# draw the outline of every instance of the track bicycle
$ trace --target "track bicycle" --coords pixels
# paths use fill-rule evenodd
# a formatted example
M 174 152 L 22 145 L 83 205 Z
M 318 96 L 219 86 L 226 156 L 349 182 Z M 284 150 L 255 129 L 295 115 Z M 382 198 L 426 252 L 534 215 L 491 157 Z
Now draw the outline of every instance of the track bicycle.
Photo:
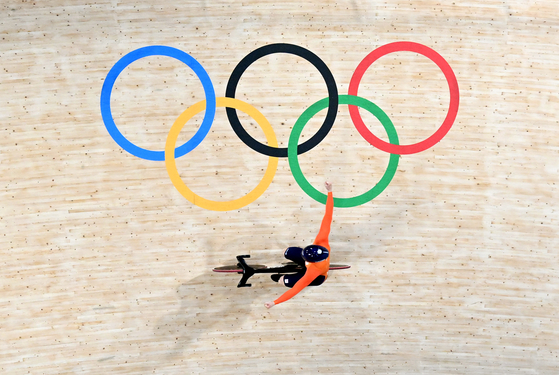
M 236 258 L 238 262 L 236 265 L 232 265 L 217 267 L 213 269 L 213 272 L 224 273 L 232 273 L 243 274 L 237 286 L 238 288 L 243 287 L 251 287 L 252 284 L 247 283 L 250 278 L 255 274 L 265 273 L 270 274 L 278 273 L 279 274 L 285 274 L 302 272 L 305 268 L 301 265 L 294 262 L 288 262 L 284 263 L 280 266 L 273 267 L 269 267 L 265 265 L 259 264 L 248 265 L 244 259 L 250 258 L 250 255 L 238 255 Z M 330 264 L 330 270 L 341 270 L 350 268 L 350 265 L 334 264 Z

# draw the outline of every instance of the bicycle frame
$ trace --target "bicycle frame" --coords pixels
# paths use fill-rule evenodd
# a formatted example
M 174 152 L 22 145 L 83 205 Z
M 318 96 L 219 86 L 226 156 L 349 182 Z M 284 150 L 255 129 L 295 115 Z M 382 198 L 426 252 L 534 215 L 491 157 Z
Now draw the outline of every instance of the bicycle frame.
M 260 269 L 255 269 L 250 266 L 246 263 L 245 258 L 250 258 L 250 255 L 239 255 L 235 257 L 238 259 L 238 264 L 242 269 L 242 276 L 237 286 L 238 288 L 243 287 L 251 287 L 251 284 L 247 284 L 247 282 L 254 274 L 261 273 L 288 273 L 297 272 L 303 270 L 303 267 L 297 264 L 289 264 L 279 267 L 264 268 Z

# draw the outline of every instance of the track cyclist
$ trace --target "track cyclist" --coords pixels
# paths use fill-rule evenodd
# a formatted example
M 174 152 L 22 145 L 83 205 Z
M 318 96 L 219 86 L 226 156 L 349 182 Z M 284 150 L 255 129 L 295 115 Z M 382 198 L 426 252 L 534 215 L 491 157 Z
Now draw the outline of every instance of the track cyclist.
M 284 256 L 289 260 L 296 262 L 304 267 L 304 271 L 294 274 L 288 274 L 284 275 L 278 274 L 271 275 L 272 280 L 283 284 L 290 289 L 281 296 L 275 300 L 264 304 L 268 309 L 293 297 L 309 285 L 314 286 L 320 285 L 326 280 L 330 264 L 330 246 L 328 240 L 332 221 L 334 204 L 333 200 L 332 185 L 330 182 L 325 182 L 325 187 L 328 193 L 325 214 L 323 218 L 319 232 L 313 244 L 304 248 L 298 247 L 288 247 L 285 251 Z

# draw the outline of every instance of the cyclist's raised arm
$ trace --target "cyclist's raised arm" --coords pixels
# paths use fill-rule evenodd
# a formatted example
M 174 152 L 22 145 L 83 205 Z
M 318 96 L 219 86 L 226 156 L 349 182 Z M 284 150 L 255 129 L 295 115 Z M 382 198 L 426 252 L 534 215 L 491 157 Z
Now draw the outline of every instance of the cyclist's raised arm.
M 333 200 L 332 185 L 326 181 L 325 185 L 328 192 L 327 202 L 326 203 L 325 214 L 323 218 L 319 232 L 314 242 L 314 244 L 326 247 L 330 250 L 329 241 L 328 241 L 333 215 L 333 208 L 334 204 Z

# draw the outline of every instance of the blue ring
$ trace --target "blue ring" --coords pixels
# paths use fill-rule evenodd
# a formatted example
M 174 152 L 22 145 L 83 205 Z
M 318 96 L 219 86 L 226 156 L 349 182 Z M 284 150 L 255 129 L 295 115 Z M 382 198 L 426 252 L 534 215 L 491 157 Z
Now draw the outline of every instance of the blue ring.
M 172 57 L 182 62 L 191 68 L 198 77 L 202 83 L 206 98 L 206 109 L 203 121 L 200 127 L 194 136 L 184 144 L 175 149 L 175 158 L 182 156 L 191 151 L 201 143 L 208 133 L 213 123 L 216 111 L 216 97 L 213 85 L 209 76 L 200 63 L 188 54 L 175 48 L 164 46 L 147 46 L 135 50 L 122 57 L 110 70 L 103 84 L 100 102 L 102 118 L 109 133 L 116 143 L 132 155 L 148 160 L 159 161 L 165 161 L 165 152 L 148 150 L 137 146 L 124 137 L 115 124 L 112 114 L 110 104 L 111 95 L 114 84 L 118 76 L 128 65 L 137 60 L 144 57 L 158 55 Z

